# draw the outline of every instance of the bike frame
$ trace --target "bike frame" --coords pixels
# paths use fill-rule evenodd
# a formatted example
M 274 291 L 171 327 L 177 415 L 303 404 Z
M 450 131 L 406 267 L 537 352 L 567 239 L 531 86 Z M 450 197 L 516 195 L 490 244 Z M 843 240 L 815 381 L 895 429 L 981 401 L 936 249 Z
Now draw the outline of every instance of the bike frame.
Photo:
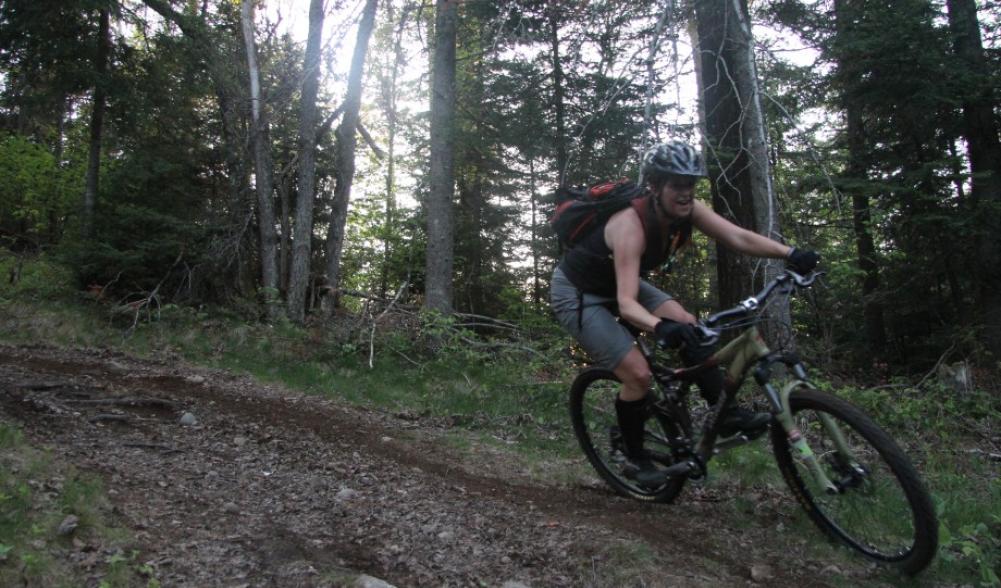
M 798 389 L 816 389 L 807 379 L 805 368 L 794 353 L 772 353 L 756 325 L 752 325 L 701 364 L 677 370 L 653 369 L 654 373 L 662 374 L 661 384 L 669 384 L 671 380 L 690 381 L 696 373 L 722 365 L 727 366 L 723 393 L 703 423 L 703 435 L 693 454 L 697 461 L 686 460 L 667 469 L 671 475 L 704 473 L 705 466 L 714 454 L 727 447 L 716 446 L 719 416 L 725 407 L 731 404 L 748 373 L 753 369 L 755 379 L 765 392 L 777 420 L 785 432 L 791 445 L 807 466 L 816 484 L 828 494 L 838 494 L 842 490 L 825 474 L 816 455 L 796 425 L 791 412 L 789 396 Z M 825 414 L 820 414 L 821 422 L 835 444 L 838 453 L 853 469 L 864 472 L 853 455 L 843 434 L 835 422 Z M 778 391 L 770 382 L 771 366 L 780 362 L 790 368 L 794 377 Z M 645 346 L 641 347 L 653 367 L 652 354 Z M 663 386 L 664 396 L 670 396 L 671 386 Z M 670 405 L 679 406 L 677 399 L 670 399 Z M 745 438 L 734 444 L 743 444 L 750 440 Z M 687 413 L 683 423 L 690 423 Z M 687 437 L 691 431 L 684 431 Z

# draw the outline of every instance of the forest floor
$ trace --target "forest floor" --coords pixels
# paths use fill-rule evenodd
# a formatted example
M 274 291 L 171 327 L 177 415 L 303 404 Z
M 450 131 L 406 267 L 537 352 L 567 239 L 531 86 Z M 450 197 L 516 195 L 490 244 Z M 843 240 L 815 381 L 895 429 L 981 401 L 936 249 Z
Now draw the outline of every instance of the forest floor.
M 707 488 L 689 487 L 674 505 L 650 505 L 617 497 L 590 475 L 529 475 L 516 454 L 474 443 L 459 447 L 448 441 L 448 426 L 409 415 L 359 409 L 225 372 L 189 366 L 182 362 L 139 359 L 110 351 L 0 345 L 0 423 L 22 429 L 25 440 L 78 471 L 98 476 L 109 499 L 108 513 L 128 534 L 133 557 L 152 586 L 351 586 L 362 573 L 396 586 L 770 586 L 883 585 L 896 581 L 863 560 L 809 545 L 825 543 L 817 532 L 790 540 L 785 516 L 763 504 L 737 517 L 720 503 L 733 499 Z M 51 543 L 51 554 L 67 561 L 85 585 L 101 584 L 95 565 L 104 548 L 97 538 L 82 535 L 71 542 Z

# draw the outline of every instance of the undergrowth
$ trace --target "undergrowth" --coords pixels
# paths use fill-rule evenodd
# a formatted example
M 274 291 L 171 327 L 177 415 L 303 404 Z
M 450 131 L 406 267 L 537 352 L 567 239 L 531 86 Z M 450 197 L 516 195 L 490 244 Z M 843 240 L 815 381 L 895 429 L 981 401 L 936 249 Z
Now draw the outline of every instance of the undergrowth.
M 565 351 L 569 340 L 539 316 L 522 317 L 520 336 L 502 330 L 461 328 L 453 319 L 417 314 L 389 316 L 372 331 L 370 317 L 349 313 L 301 328 L 282 320 L 269 325 L 229 308 L 192 308 L 168 305 L 142 317 L 119 312 L 110 305 L 51 287 L 41 278 L 28 294 L 0 286 L 0 334 L 9 342 L 109 347 L 157 359 L 181 358 L 194 363 L 250 374 L 255 378 L 442 425 L 478 441 L 519 451 L 527 463 L 545 463 L 547 457 L 580 458 L 566 410 L 566 390 L 577 369 Z M 918 389 L 901 386 L 874 388 L 830 384 L 819 378 L 816 384 L 858 404 L 901 443 L 923 474 L 937 506 L 941 522 L 939 557 L 917 582 L 927 585 L 951 583 L 997 587 L 1001 552 L 1001 483 L 994 432 L 1001 423 L 998 399 L 980 390 L 960 395 L 927 383 Z M 739 517 L 775 506 L 789 524 L 788 539 L 813 538 L 818 546 L 826 545 L 786 491 L 765 440 L 723 455 L 710 465 L 711 483 L 724 497 L 721 507 Z M 906 582 L 887 573 L 884 579 L 894 584 Z M 58 282 L 56 273 L 39 271 Z M 752 516 L 746 525 L 762 520 Z
M 28 445 L 16 427 L 0 422 L 0 586 L 58 586 L 73 587 L 88 584 L 102 587 L 133 586 L 159 587 L 151 569 L 136 562 L 137 550 L 130 549 L 127 531 L 116 526 L 108 514 L 111 510 L 107 495 L 99 479 L 62 464 L 51 456 Z M 74 565 L 71 553 L 88 555 Z M 76 527 L 72 528 L 71 517 L 75 517 Z

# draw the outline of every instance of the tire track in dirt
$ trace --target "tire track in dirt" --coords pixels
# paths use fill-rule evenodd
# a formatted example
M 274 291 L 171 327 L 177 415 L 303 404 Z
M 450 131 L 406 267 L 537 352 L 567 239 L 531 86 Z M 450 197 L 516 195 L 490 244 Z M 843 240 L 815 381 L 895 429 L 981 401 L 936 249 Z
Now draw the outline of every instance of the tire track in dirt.
M 740 531 L 719 517 L 711 503 L 698 502 L 686 491 L 675 505 L 649 505 L 619 498 L 602 489 L 534 484 L 518 472 L 477 474 L 477 464 L 463 464 L 436 442 L 436 432 L 413 427 L 401 438 L 398 418 L 260 384 L 244 377 L 96 351 L 66 351 L 42 346 L 17 348 L 0 346 L 0 387 L 3 411 L 24 425 L 33 441 L 56 445 L 76 461 L 100 471 L 114 490 L 125 518 L 145 539 L 144 550 L 170 564 L 161 566 L 178 584 L 231 585 L 234 579 L 252 585 L 325 585 L 317 570 L 358 570 L 401 585 L 497 585 L 511 579 L 534 585 L 613 585 L 620 580 L 613 571 L 596 572 L 597 566 L 616 563 L 609 551 L 621 537 L 645 541 L 668 566 L 661 576 L 642 580 L 647 585 L 750 584 L 749 566 L 766 563 L 773 573 L 768 585 L 820 585 L 809 567 L 761 544 L 745 545 Z M 25 398 L 44 399 L 45 386 L 61 383 L 106 398 L 153 397 L 198 414 L 205 424 L 195 429 L 179 427 L 173 419 L 146 417 L 137 424 L 98 426 L 82 417 L 54 416 Z M 217 575 L 178 570 L 177 562 L 197 548 L 209 553 L 197 561 L 217 562 Z M 136 460 L 131 454 L 139 444 L 176 449 L 180 456 Z M 285 476 L 277 487 L 244 474 L 263 467 Z M 174 523 L 179 515 L 203 519 L 207 528 L 195 534 Z M 132 469 L 163 467 L 182 483 L 165 482 Z M 57 434 L 45 422 L 54 419 L 75 429 Z M 218 488 L 205 481 L 225 477 L 240 487 Z M 252 497 L 236 506 L 239 516 L 225 510 L 243 492 Z M 100 446 L 97 452 L 72 448 L 79 442 Z M 354 499 L 337 498 L 344 488 Z M 128 465 L 115 468 L 115 458 Z

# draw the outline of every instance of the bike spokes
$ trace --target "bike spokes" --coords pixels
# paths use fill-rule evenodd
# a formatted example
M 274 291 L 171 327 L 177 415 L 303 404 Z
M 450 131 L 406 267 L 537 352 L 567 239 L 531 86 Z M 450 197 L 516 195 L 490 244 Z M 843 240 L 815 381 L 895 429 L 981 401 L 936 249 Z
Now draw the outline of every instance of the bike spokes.
M 777 459 L 791 487 L 801 498 L 801 502 L 817 524 L 851 547 L 876 560 L 899 564 L 906 572 L 920 571 L 933 557 L 937 541 L 937 525 L 928 495 L 909 461 L 897 445 L 865 415 L 842 400 L 815 392 L 801 395 L 795 393 L 791 398 L 793 425 L 809 448 L 807 453 L 794 448 L 782 430 L 772 435 Z
M 640 483 L 637 479 L 636 465 L 626 458 L 623 442 L 614 407 L 614 403 L 621 386 L 611 373 L 598 370 L 583 373 L 575 382 L 571 389 L 570 407 L 575 433 L 591 464 L 602 478 L 617 491 L 623 494 L 644 500 L 669 501 L 680 492 L 684 479 L 665 480 L 648 486 Z M 645 424 L 644 446 L 655 465 L 661 469 L 673 464 L 674 460 L 668 441 L 669 436 L 662 428 L 657 419 L 651 418 Z

